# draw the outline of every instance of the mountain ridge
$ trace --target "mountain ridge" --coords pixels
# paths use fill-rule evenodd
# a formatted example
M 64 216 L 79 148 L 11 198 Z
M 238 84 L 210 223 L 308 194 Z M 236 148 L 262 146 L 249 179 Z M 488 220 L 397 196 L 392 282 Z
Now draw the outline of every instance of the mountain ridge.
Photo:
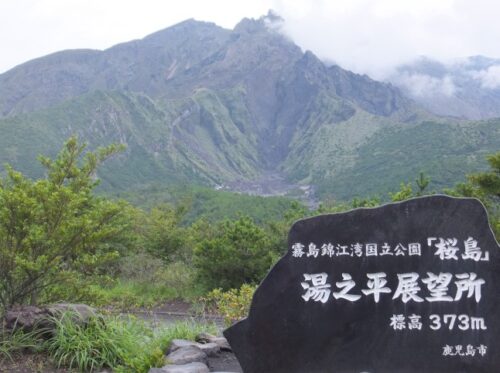
M 427 171 L 438 183 L 447 186 L 463 177 L 462 168 L 487 167 L 479 155 L 500 146 L 497 122 L 453 124 L 422 109 L 390 83 L 382 83 L 335 66 L 327 66 L 310 51 L 303 51 L 279 31 L 280 19 L 271 14 L 259 19 L 244 19 L 230 31 L 211 23 L 188 20 L 140 39 L 116 45 L 101 52 L 89 51 L 64 52 L 29 62 L 0 75 L 0 130 L 3 136 L 0 162 L 8 162 L 33 176 L 39 175 L 28 163 L 28 158 L 38 153 L 51 154 L 69 135 L 76 134 L 92 148 L 112 142 L 126 143 L 127 151 L 108 164 L 100 176 L 109 189 L 122 189 L 155 183 L 194 182 L 213 186 L 242 184 L 272 173 L 296 186 L 316 185 L 320 195 L 346 198 L 367 193 L 384 193 L 392 186 L 413 177 L 416 169 Z M 433 160 L 404 149 L 412 144 L 404 133 L 423 139 L 422 127 L 432 132 L 442 141 L 446 141 L 446 133 L 434 126 L 448 129 L 461 150 L 474 156 L 450 167 L 451 176 L 441 175 Z M 467 137 L 480 137 L 480 130 L 489 134 L 486 140 L 467 149 Z M 426 147 L 428 152 L 443 159 L 454 150 L 446 146 L 436 150 Z M 385 141 L 397 149 L 382 149 Z M 356 187 L 348 185 L 350 176 L 355 180 Z M 373 158 L 380 163 L 366 168 Z M 459 132 L 460 125 L 468 127 L 467 131 Z M 390 164 L 397 164 L 398 170 L 391 170 Z M 29 140 L 33 135 L 44 141 Z M 404 156 L 405 152 L 413 154 L 413 158 Z

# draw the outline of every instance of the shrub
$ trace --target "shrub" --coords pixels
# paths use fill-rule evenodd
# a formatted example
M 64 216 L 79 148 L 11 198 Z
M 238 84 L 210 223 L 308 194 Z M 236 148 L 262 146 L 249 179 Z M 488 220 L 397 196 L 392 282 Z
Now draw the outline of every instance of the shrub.
M 203 300 L 205 303 L 207 309 L 215 309 L 219 314 L 223 316 L 225 325 L 229 326 L 238 321 L 246 317 L 247 317 L 256 287 L 244 283 L 239 289 L 231 289 L 225 292 L 220 289 L 213 289 Z
M 269 269 L 273 261 L 274 257 L 271 247 L 271 242 L 265 231 L 259 227 L 247 216 L 234 221 L 224 221 L 217 226 L 217 233 L 215 237 L 203 240 L 195 249 L 194 258 L 194 263 L 197 270 L 197 275 L 201 282 L 210 289 L 219 288 L 226 290 L 232 288 L 238 288 L 245 283 L 257 283 L 262 279 Z
M 176 290 L 159 282 L 148 283 L 119 279 L 111 287 L 93 287 L 95 296 L 91 299 L 88 299 L 87 302 L 95 306 L 111 306 L 123 310 L 128 310 L 140 308 L 151 308 L 168 300 L 177 298 L 178 294 Z
M 152 209 L 145 218 L 144 229 L 144 246 L 154 256 L 161 259 L 166 263 L 170 263 L 174 261 L 185 260 L 189 259 L 191 255 L 190 247 L 187 243 L 188 239 L 188 229 L 180 225 L 186 211 L 186 207 L 182 204 L 176 207 L 166 204 L 162 204 Z
M 157 280 L 157 275 L 165 266 L 164 262 L 160 259 L 154 257 L 146 252 L 138 252 L 138 253 L 129 255 L 120 259 L 118 272 L 121 278 L 141 283 L 149 283 Z
M 126 204 L 95 197 L 91 192 L 97 184 L 93 176 L 98 165 L 121 148 L 112 146 L 83 154 L 85 147 L 72 138 L 66 144 L 55 160 L 42 157 L 39 159 L 46 170 L 46 178 L 33 181 L 8 166 L 5 178 L 0 178 L 0 306 L 5 308 L 13 305 L 54 300 L 51 291 L 54 284 L 61 284 L 81 279 L 80 275 L 84 275 L 87 279 L 98 278 L 100 274 L 99 270 L 111 260 L 115 260 L 128 235 L 128 219 L 124 213 Z M 82 286 L 75 286 L 77 291 Z

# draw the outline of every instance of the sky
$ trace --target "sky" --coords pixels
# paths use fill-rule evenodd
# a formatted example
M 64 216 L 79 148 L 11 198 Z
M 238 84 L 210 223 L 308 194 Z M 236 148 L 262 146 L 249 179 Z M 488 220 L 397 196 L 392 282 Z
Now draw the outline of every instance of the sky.
M 143 0 L 139 1 L 119 0 L 0 0 L 0 73 L 28 60 L 61 50 L 83 48 L 104 49 L 118 43 L 140 38 L 189 18 L 213 22 L 225 28 L 231 28 L 244 17 L 257 18 L 272 9 L 285 19 L 283 31 L 304 50 L 310 50 L 324 60 L 335 62 L 347 69 L 379 78 L 389 74 L 395 66 L 408 62 L 419 56 L 423 55 L 443 61 L 453 61 L 464 56 L 479 55 L 500 58 L 500 1 L 494 0 L 270 0 L 241 1 L 237 0 Z

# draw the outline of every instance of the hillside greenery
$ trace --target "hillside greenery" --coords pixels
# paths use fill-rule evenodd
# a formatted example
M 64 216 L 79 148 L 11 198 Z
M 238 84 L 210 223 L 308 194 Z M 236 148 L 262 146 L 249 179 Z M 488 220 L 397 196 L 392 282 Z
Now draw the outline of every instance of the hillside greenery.
M 269 221 L 281 219 L 287 211 L 291 208 L 294 201 L 287 197 L 266 197 L 213 189 L 201 186 L 191 185 L 176 185 L 169 187 L 154 185 L 140 189 L 136 189 L 125 192 L 109 193 L 109 197 L 118 197 L 126 200 L 136 207 L 146 210 L 150 210 L 156 206 L 162 205 L 173 206 L 178 209 L 180 214 L 179 218 L 182 225 L 190 225 L 201 218 L 210 222 L 215 222 L 225 219 L 236 219 L 243 216 L 251 217 L 258 225 Z
M 262 173 L 274 172 L 286 178 L 291 186 L 314 185 L 317 197 L 348 201 L 354 197 L 379 196 L 383 201 L 400 181 L 408 181 L 421 171 L 432 177 L 434 191 L 451 187 L 462 179 L 464 174 L 488 169 L 485 157 L 500 148 L 500 124 L 498 120 L 476 122 L 434 121 L 404 123 L 395 117 L 382 118 L 359 111 L 345 121 L 337 123 L 322 122 L 328 119 L 328 106 L 322 109 L 326 113 L 311 113 L 297 130 L 286 153 L 270 155 L 260 154 L 257 134 L 250 124 L 243 99 L 237 90 L 218 94 L 206 90 L 195 93 L 192 98 L 158 103 L 143 95 L 117 92 L 95 92 L 38 112 L 0 119 L 0 162 L 10 164 L 30 178 L 43 177 L 44 169 L 33 161 L 40 153 L 53 158 L 63 143 L 58 140 L 75 134 L 88 143 L 91 150 L 110 143 L 126 144 L 126 150 L 103 165 L 96 174 L 100 179 L 99 192 L 123 196 L 144 207 L 155 199 L 162 199 L 160 189 L 177 189 L 176 195 L 185 195 L 183 188 L 191 189 L 194 203 L 219 198 L 208 191 L 216 185 L 247 180 L 258 180 Z M 187 216 L 187 220 L 192 221 L 197 209 L 205 209 L 206 215 L 220 218 L 226 211 L 217 204 L 211 208 L 194 206 L 195 213 Z M 143 192 L 154 195 L 145 202 Z M 200 189 L 194 190 L 193 185 L 199 185 Z
M 436 192 L 453 186 L 462 179 L 465 174 L 488 169 L 486 156 L 500 149 L 500 121 L 466 122 L 430 121 L 419 124 L 410 124 L 380 123 L 378 119 L 367 124 L 363 118 L 356 121 L 354 117 L 351 123 L 340 124 L 335 128 L 323 128 L 314 134 L 318 139 L 306 140 L 306 143 L 318 143 L 318 147 L 312 149 L 308 146 L 299 147 L 301 139 L 297 139 L 297 147 L 289 166 L 298 181 L 304 180 L 317 186 L 317 191 L 320 196 L 343 200 L 370 195 L 386 199 L 387 193 L 392 192 L 401 181 L 410 181 L 422 171 L 433 180 L 430 188 Z
M 190 21 L 169 28 L 141 40 L 123 44 L 104 51 L 66 51 L 30 62 L 0 76 L 0 164 L 8 163 L 30 178 L 43 178 L 44 168 L 32 161 L 40 154 L 54 158 L 67 137 L 75 136 L 87 143 L 90 150 L 113 143 L 126 145 L 126 150 L 101 166 L 97 173 L 101 182 L 96 190 L 103 193 L 122 193 L 196 185 L 211 189 L 222 186 L 227 190 L 248 190 L 244 183 L 254 182 L 266 187 L 265 175 L 274 174 L 287 181 L 286 191 L 313 186 L 318 198 L 347 202 L 356 197 L 377 196 L 383 200 L 402 181 L 408 181 L 421 171 L 432 177 L 434 190 L 453 187 L 465 174 L 488 169 L 485 156 L 500 149 L 500 124 L 499 119 L 475 122 L 437 117 L 419 108 L 392 86 L 345 70 L 336 65 L 327 66 L 311 52 L 304 52 L 284 36 L 268 28 L 265 16 L 257 20 L 244 20 L 233 30 L 226 30 L 212 24 Z M 194 203 L 208 193 L 195 191 Z M 214 211 L 206 214 L 219 218 L 222 214 Z M 196 212 L 185 219 L 192 222 Z
M 308 209 L 299 202 L 282 198 L 264 198 L 195 188 L 182 190 L 159 188 L 152 202 L 136 194 L 137 207 L 123 200 L 100 196 L 95 191 L 99 181 L 94 178 L 98 167 L 105 159 L 119 156 L 124 147 L 110 146 L 91 151 L 72 137 L 55 158 L 39 157 L 46 171 L 43 177 L 32 180 L 9 166 L 0 181 L 0 295 L 2 313 L 14 304 L 39 304 L 53 301 L 82 302 L 101 307 L 123 309 L 152 308 L 174 299 L 184 299 L 196 304 L 199 310 L 214 310 L 221 313 L 228 324 L 245 315 L 255 287 L 285 251 L 288 229 L 298 219 L 318 214 L 341 212 L 354 208 L 379 206 L 381 198 L 356 198 L 347 203 L 327 199 L 315 210 Z M 4 335 L 0 341 L 0 354 L 7 358 L 28 348 L 46 354 L 58 365 L 83 370 L 108 367 L 121 371 L 147 371 L 150 367 L 163 365 L 163 353 L 173 337 L 180 335 L 194 336 L 192 327 L 154 332 L 141 323 L 114 318 L 93 320 L 84 329 L 68 319 L 56 320 L 57 333 L 45 342 L 32 335 Z M 487 156 L 489 169 L 471 174 L 453 188 L 444 190 L 449 195 L 480 198 L 488 210 L 491 225 L 498 240 L 500 236 L 499 167 L 500 152 Z M 385 197 L 394 202 L 434 192 L 432 178 L 422 172 Z M 208 210 L 197 206 L 197 199 L 203 205 L 211 206 Z M 220 203 L 221 208 L 214 212 L 209 210 Z M 232 209 L 233 216 L 222 216 Z M 251 203 L 257 204 L 254 209 L 248 209 Z M 250 217 L 246 212 L 253 212 L 256 217 Z M 268 200 L 271 211 L 265 210 Z M 90 355 L 84 351 L 95 351 Z
M 379 197 L 356 198 L 347 203 L 332 199 L 326 200 L 315 210 L 308 209 L 298 202 L 285 198 L 249 196 L 194 187 L 178 189 L 162 187 L 147 193 L 141 191 L 121 195 L 133 200 L 134 204 L 121 199 L 99 196 L 94 193 L 98 183 L 94 177 L 98 167 L 106 158 L 119 157 L 120 147 L 114 146 L 88 151 L 72 137 L 54 159 L 40 157 L 41 163 L 46 170 L 44 178 L 33 180 L 9 167 L 0 182 L 0 251 L 2 267 L 0 278 L 2 307 L 8 307 L 16 303 L 35 303 L 61 299 L 74 301 L 81 300 L 100 305 L 112 303 L 121 307 L 150 306 L 169 298 L 180 297 L 192 298 L 214 288 L 238 288 L 245 283 L 258 283 L 270 267 L 286 249 L 287 231 L 295 220 L 316 214 L 345 211 L 351 208 L 378 206 L 383 199 Z M 441 190 L 452 195 L 471 196 L 481 199 L 488 209 L 492 226 L 498 236 L 500 232 L 498 199 L 499 171 L 497 152 L 487 158 L 491 170 L 471 174 L 454 188 Z M 396 201 L 436 192 L 434 181 L 428 174 L 422 172 L 414 175 L 413 181 L 403 183 L 384 198 Z

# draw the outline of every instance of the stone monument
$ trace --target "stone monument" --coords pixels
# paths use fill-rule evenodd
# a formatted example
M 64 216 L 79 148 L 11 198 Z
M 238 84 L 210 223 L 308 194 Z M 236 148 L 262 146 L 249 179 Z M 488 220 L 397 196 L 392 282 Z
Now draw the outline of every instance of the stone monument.
M 295 222 L 289 234 L 287 252 L 272 269 L 255 293 L 248 318 L 232 326 L 224 332 L 245 373 L 301 373 L 354 372 L 387 373 L 500 372 L 500 249 L 489 226 L 485 207 L 477 199 L 455 198 L 440 195 L 419 198 L 374 208 L 362 208 L 343 213 L 319 216 Z

